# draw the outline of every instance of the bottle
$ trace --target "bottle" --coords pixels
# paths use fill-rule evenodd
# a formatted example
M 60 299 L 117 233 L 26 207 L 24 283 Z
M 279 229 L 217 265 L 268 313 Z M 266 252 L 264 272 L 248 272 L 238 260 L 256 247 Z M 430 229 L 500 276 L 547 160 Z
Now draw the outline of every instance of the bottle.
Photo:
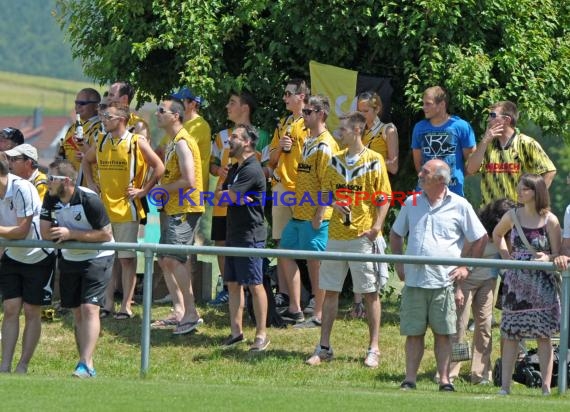
M 289 136 L 292 140 L 291 134 L 292 130 L 292 126 L 290 125 L 289 124 L 286 130 L 285 135 L 285 136 Z M 283 148 L 282 151 L 285 153 L 290 153 L 292 149 L 292 145 L 287 149 Z
M 80 114 L 76 114 L 75 131 L 75 140 L 79 142 L 82 142 L 84 138 L 84 133 L 83 126 L 81 122 Z
M 349 210 L 349 213 L 345 215 L 344 221 L 344 225 L 346 226 L 350 226 L 351 224 L 351 213 Z
M 59 142 L 58 155 L 59 158 L 61 159 L 65 159 L 66 157 L 65 153 L 64 140 L 62 137 Z

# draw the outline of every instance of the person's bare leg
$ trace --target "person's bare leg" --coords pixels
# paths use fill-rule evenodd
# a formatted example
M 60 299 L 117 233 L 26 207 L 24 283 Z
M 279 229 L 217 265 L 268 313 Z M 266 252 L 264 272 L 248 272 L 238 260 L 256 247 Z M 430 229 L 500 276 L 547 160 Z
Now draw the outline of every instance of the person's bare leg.
M 22 353 L 15 370 L 18 373 L 27 373 L 29 363 L 33 355 L 39 341 L 41 334 L 41 305 L 32 305 L 25 303 L 23 304 L 25 319 L 25 324 L 22 341 Z
M 123 295 L 120 311 L 123 313 L 132 314 L 132 310 L 131 306 L 134 296 L 136 284 L 136 257 L 134 258 L 119 258 L 120 263 L 121 267 L 121 279 L 122 283 Z
M 518 353 L 518 345 L 519 341 L 514 339 L 510 339 L 504 338 L 502 341 L 502 352 L 501 359 L 502 367 L 501 376 L 502 380 L 501 385 L 501 389 L 510 394 L 510 389 L 512 380 L 512 376 L 514 369 L 515 364 Z
M 79 329 L 80 343 L 79 356 L 80 354 L 80 361 L 82 362 L 90 368 L 93 368 L 93 356 L 100 332 L 99 306 L 90 304 L 82 304 L 79 309 L 81 320 L 81 324 Z
M 422 360 L 424 352 L 424 345 L 425 335 L 418 336 L 407 336 L 405 345 L 406 361 L 406 373 L 405 382 L 416 383 L 417 379 L 417 374 L 421 360 Z
M 236 282 L 228 282 L 229 303 L 230 323 L 232 337 L 236 337 L 243 333 L 242 327 L 242 323 L 244 302 L 244 295 L 242 290 L 242 286 Z
M 321 261 L 317 260 L 307 260 L 307 265 L 309 273 L 311 284 L 312 293 L 314 298 L 315 304 L 313 311 L 313 317 L 314 317 L 320 320 L 322 316 L 323 306 L 325 295 L 325 291 L 319 288 L 319 277 Z
M 379 337 L 381 314 L 381 303 L 377 292 L 363 294 L 364 300 L 366 306 L 369 331 L 369 346 L 370 350 L 375 351 L 379 351 Z
M 338 311 L 339 292 L 333 291 L 325 291 L 325 295 L 322 312 L 320 346 L 330 347 L 330 339 L 333 325 L 337 315 Z
M 250 285 L 249 289 L 252 295 L 253 307 L 256 320 L 256 338 L 261 338 L 265 339 L 267 334 L 266 331 L 267 309 L 268 306 L 267 297 L 263 284 L 258 285 Z
M 197 321 L 200 317 L 195 306 L 195 300 L 191 280 L 191 276 L 185 264 L 173 258 L 165 257 L 164 260 L 169 262 L 168 264 L 181 291 L 183 297 L 184 307 L 185 308 L 184 315 L 180 321 L 181 324 Z
M 540 369 L 543 381 L 542 388 L 543 393 L 550 393 L 550 389 L 551 385 L 553 369 L 553 359 L 554 357 L 552 344 L 550 338 L 537 338 L 538 353 Z
M 434 351 L 436 360 L 437 368 L 440 379 L 440 385 L 450 384 L 449 375 L 449 371 L 451 355 L 451 341 L 449 335 L 442 335 L 434 333 Z
M 3 305 L 4 315 L 2 323 L 2 337 L 1 341 L 2 347 L 2 361 L 0 367 L 0 373 L 7 373 L 11 372 L 11 367 L 14 355 L 15 348 L 19 334 L 19 316 L 22 305 L 22 298 L 14 298 L 10 299 L 4 300 Z
M 287 258 L 281 258 L 280 261 L 284 274 L 283 276 L 287 283 L 287 289 L 289 293 L 289 311 L 292 313 L 297 313 L 301 311 L 301 307 L 300 303 L 301 297 L 301 288 L 300 273 L 297 265 L 295 261 L 291 259 Z

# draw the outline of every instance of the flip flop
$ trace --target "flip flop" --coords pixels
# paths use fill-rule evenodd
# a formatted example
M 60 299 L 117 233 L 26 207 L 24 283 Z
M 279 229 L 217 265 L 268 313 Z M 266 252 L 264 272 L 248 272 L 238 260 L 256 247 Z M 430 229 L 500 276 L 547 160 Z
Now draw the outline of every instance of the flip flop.
M 200 318 L 198 320 L 184 323 L 180 324 L 180 322 L 173 332 L 174 335 L 181 335 L 189 333 L 196 329 L 199 325 L 203 324 L 203 320 L 204 319 Z
M 178 326 L 179 322 L 176 318 L 166 318 L 168 319 L 163 319 L 157 320 L 151 323 L 151 327 L 158 328 L 164 328 L 174 326 Z
M 125 312 L 118 312 L 114 315 L 114 319 L 119 320 L 125 320 L 130 319 L 134 317 L 134 314 L 130 314 Z

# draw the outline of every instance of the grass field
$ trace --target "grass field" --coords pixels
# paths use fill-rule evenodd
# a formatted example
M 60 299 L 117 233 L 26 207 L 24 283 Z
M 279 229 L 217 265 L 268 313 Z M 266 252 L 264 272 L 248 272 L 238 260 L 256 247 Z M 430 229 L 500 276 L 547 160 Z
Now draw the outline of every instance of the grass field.
M 96 85 L 85 82 L 70 81 L 66 80 L 4 72 L 0 72 L 0 113 L 2 116 L 23 115 L 30 115 L 35 107 L 42 107 L 45 115 L 67 115 L 73 108 L 73 102 L 78 90 L 87 87 L 93 87 L 100 91 L 104 89 Z
M 140 338 L 141 306 L 137 307 L 137 317 L 127 321 L 105 320 L 95 359 L 98 377 L 88 381 L 78 381 L 70 376 L 77 359 L 72 332 L 71 315 L 66 315 L 55 321 L 44 323 L 43 335 L 27 376 L 0 375 L 0 397 L 3 411 L 22 410 L 63 410 L 72 409 L 137 411 L 164 410 L 293 410 L 297 411 L 371 409 L 438 411 L 445 410 L 477 411 L 487 407 L 509 412 L 531 407 L 535 410 L 569 410 L 569 397 L 542 397 L 539 390 L 516 385 L 511 396 L 505 399 L 496 395 L 497 387 L 473 386 L 462 380 L 456 381 L 457 393 L 441 394 L 432 380 L 435 369 L 431 334 L 428 334 L 426 354 L 421 368 L 417 392 L 401 392 L 398 388 L 404 373 L 404 338 L 399 336 L 396 298 L 392 296 L 384 305 L 380 347 L 382 352 L 381 365 L 376 371 L 362 367 L 367 339 L 367 328 L 364 321 L 349 319 L 346 313 L 348 302 L 344 303 L 334 328 L 332 343 L 336 357 L 331 363 L 312 368 L 303 364 L 318 341 L 319 330 L 269 329 L 271 344 L 266 353 L 255 355 L 248 353 L 246 345 L 227 351 L 219 349 L 220 342 L 229 333 L 228 316 L 224 309 L 199 307 L 206 324 L 195 333 L 185 336 L 173 336 L 170 330 L 152 330 L 150 368 L 146 378 L 140 378 Z M 154 306 L 153 319 L 169 315 L 169 306 Z M 251 340 L 254 334 L 249 323 L 245 335 Z

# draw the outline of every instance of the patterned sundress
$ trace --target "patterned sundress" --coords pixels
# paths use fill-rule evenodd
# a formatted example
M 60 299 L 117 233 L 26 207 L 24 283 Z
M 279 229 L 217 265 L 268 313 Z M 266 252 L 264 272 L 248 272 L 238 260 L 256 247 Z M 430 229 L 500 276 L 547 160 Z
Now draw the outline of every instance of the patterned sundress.
M 502 308 L 501 331 L 504 336 L 515 339 L 528 338 L 549 338 L 559 330 L 560 310 L 560 302 L 557 289 L 557 282 L 553 273 L 541 270 L 511 269 L 506 272 L 504 279 L 504 290 Z M 538 252 L 551 253 L 549 240 L 547 235 L 546 225 L 535 229 L 521 227 L 528 241 Z M 515 226 L 511 231 L 512 259 L 528 261 L 532 259 L 532 252 L 528 251 L 518 233 Z

